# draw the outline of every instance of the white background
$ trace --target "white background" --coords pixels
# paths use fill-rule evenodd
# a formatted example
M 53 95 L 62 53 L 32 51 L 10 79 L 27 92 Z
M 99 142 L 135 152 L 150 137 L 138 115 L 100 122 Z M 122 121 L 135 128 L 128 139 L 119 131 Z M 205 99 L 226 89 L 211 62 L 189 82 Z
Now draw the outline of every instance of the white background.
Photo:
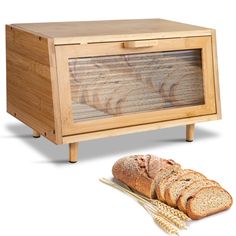
M 171 158 L 179 162 L 186 168 L 191 168 L 202 172 L 210 178 L 219 181 L 236 199 L 236 189 L 235 185 L 236 175 L 235 160 L 236 156 L 235 123 L 236 79 L 235 75 L 236 63 L 235 55 L 236 51 L 236 29 L 235 25 L 236 19 L 234 1 L 208 1 L 204 0 L 192 1 L 187 0 L 177 1 L 160 1 L 156 0 L 134 1 L 123 0 L 115 1 L 82 1 L 76 0 L 58 1 L 13 1 L 9 0 L 0 2 L 0 132 L 0 236 L 14 236 L 18 235 L 31 236 L 53 235 L 60 236 L 95 235 L 112 236 L 125 235 L 165 235 L 153 222 L 147 213 L 133 200 L 116 190 L 104 185 L 98 181 L 99 177 L 111 177 L 111 168 L 114 162 L 121 156 L 138 153 L 151 153 L 164 157 Z M 79 162 L 75 164 L 67 164 L 68 146 L 56 146 L 43 138 L 37 139 L 32 138 L 30 129 L 6 113 L 5 80 L 5 24 L 27 22 L 121 19 L 131 19 L 133 18 L 164 18 L 217 29 L 220 80 L 223 120 L 198 124 L 196 131 L 196 140 L 192 143 L 186 143 L 184 139 L 185 131 L 184 127 L 180 127 L 84 142 L 79 145 Z M 234 235 L 236 214 L 234 205 L 229 211 L 191 223 L 188 230 L 181 232 L 181 235 Z

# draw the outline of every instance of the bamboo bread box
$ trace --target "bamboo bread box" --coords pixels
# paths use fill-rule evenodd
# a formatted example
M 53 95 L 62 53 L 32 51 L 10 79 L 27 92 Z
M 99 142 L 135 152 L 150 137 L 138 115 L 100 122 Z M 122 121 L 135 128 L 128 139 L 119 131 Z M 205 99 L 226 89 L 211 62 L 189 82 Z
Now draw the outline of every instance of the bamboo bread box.
M 13 24 L 6 26 L 7 68 L 7 111 L 12 115 L 33 129 L 34 138 L 42 135 L 56 144 L 69 144 L 69 162 L 76 162 L 78 158 L 78 145 L 79 141 L 182 125 L 186 125 L 186 141 L 192 141 L 194 137 L 194 124 L 198 122 L 220 119 L 221 115 L 216 49 L 216 40 L 215 31 L 211 29 L 159 19 L 148 19 L 144 20 L 134 20 L 46 23 Z

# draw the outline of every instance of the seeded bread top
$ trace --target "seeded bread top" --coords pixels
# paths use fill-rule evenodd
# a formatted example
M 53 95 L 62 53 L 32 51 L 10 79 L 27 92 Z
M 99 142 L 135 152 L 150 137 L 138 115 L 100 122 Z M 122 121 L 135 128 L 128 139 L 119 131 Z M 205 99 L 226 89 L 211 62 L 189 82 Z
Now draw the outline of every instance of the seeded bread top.
M 157 157 L 153 155 L 135 155 L 133 156 L 125 157 L 118 160 L 114 165 L 112 169 L 113 176 L 117 179 L 126 184 L 130 187 L 145 195 L 149 197 L 153 196 L 153 192 L 152 188 L 155 178 L 159 171 L 169 166 L 178 165 L 177 163 L 172 160 L 169 160 Z

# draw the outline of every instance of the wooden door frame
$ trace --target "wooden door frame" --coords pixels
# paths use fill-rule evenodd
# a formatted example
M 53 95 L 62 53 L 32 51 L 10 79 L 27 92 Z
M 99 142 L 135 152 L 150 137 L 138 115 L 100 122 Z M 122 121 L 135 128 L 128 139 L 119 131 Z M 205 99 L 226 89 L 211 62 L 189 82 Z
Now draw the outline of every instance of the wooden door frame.
M 78 134 L 117 128 L 160 122 L 206 115 L 216 114 L 216 107 L 215 92 L 213 68 L 212 47 L 211 36 L 204 36 L 200 37 L 179 38 L 167 39 L 160 39 L 152 40 L 156 46 L 144 48 L 123 48 L 123 42 L 96 43 L 76 45 L 66 45 L 56 46 L 56 58 L 57 66 L 58 84 L 60 100 L 60 108 L 62 123 L 62 135 L 64 136 Z M 205 104 L 185 107 L 163 109 L 156 111 L 128 114 L 120 116 L 95 120 L 84 121 L 73 123 L 70 85 L 70 81 L 68 61 L 69 58 L 88 57 L 97 56 L 129 54 L 179 50 L 188 50 L 191 49 L 201 49 L 202 53 L 202 60 L 203 80 Z

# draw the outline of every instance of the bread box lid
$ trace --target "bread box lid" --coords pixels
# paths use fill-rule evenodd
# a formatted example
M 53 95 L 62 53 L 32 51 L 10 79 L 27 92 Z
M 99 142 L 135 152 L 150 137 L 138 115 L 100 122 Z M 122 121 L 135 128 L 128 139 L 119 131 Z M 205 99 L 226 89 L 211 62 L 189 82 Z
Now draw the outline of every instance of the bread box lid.
M 122 20 L 100 21 L 63 22 L 43 23 L 36 23 L 14 24 L 10 26 L 29 32 L 42 37 L 53 39 L 55 45 L 70 44 L 76 44 L 97 43 L 102 42 L 123 41 L 132 40 L 155 39 L 165 38 L 184 37 L 198 36 L 211 35 L 211 29 L 166 20 L 160 19 L 147 19 L 141 20 Z

